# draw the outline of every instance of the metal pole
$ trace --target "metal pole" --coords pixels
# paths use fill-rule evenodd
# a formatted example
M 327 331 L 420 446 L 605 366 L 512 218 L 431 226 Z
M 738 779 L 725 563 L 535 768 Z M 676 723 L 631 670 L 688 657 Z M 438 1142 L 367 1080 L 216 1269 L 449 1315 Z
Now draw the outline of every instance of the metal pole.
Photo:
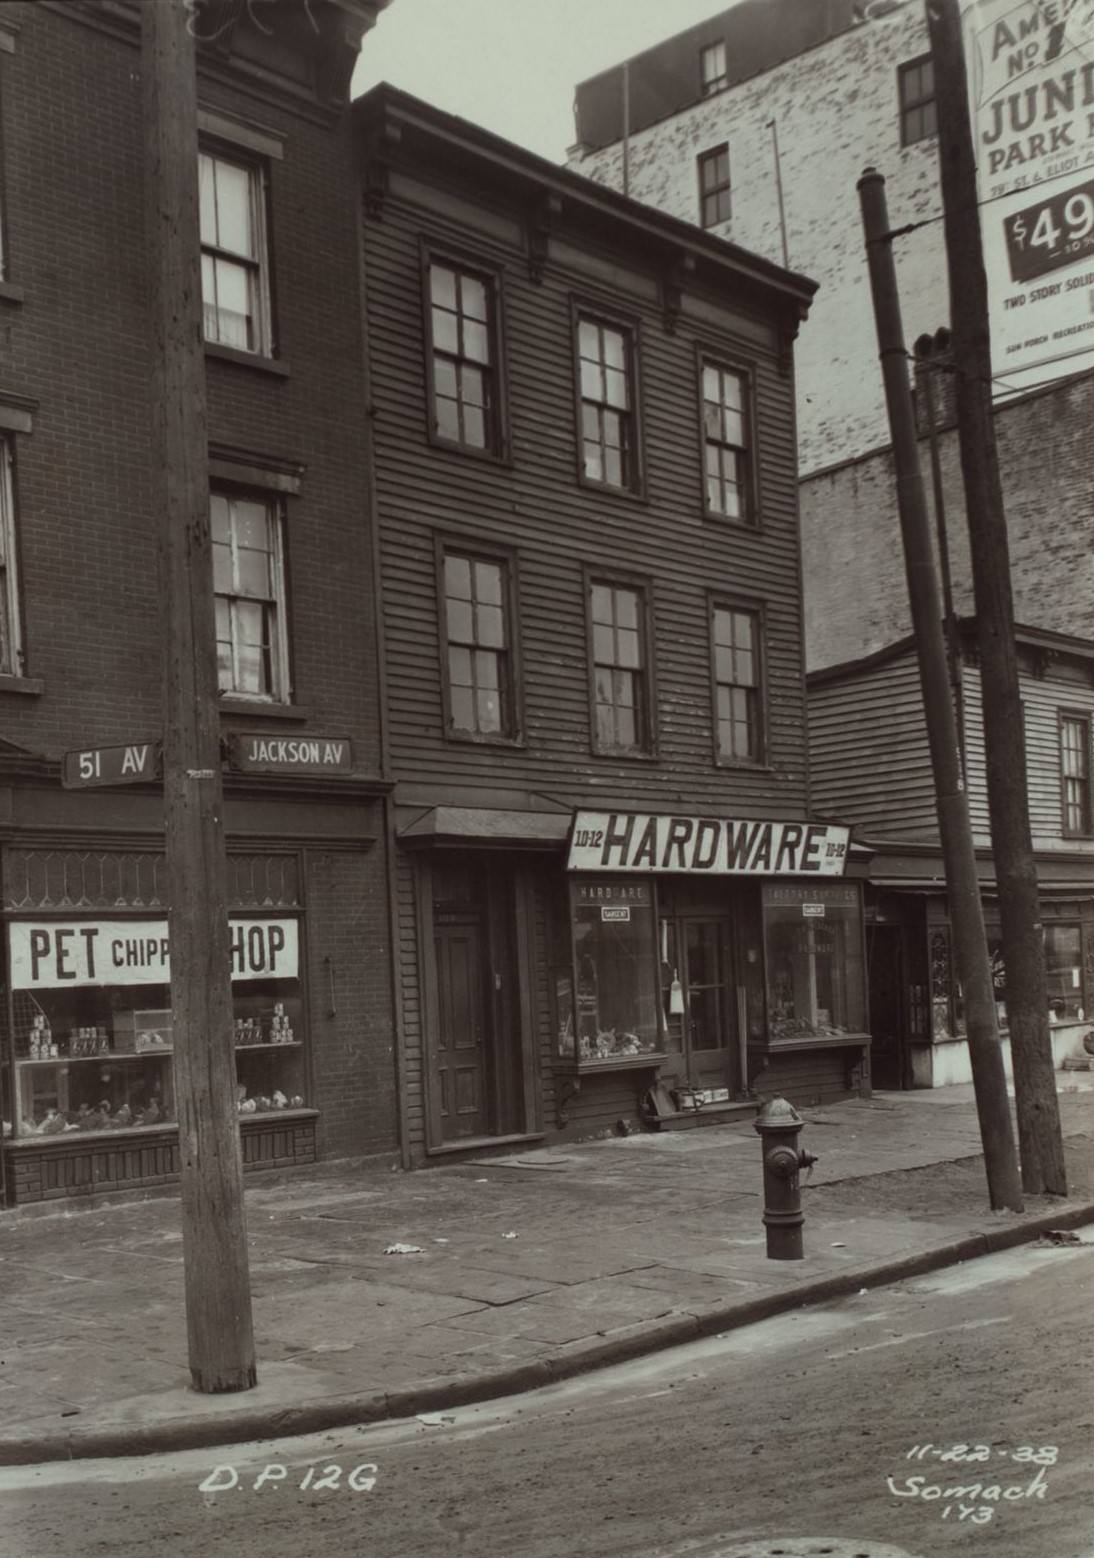
M 141 7 L 151 320 L 154 344 L 152 461 L 162 528 L 163 582 L 166 603 L 164 800 L 170 907 L 171 989 L 174 1018 L 174 1069 L 179 1121 L 183 1248 L 189 1357 L 193 1387 L 207 1393 L 249 1389 L 256 1381 L 238 1120 L 236 1112 L 210 516 L 199 234 L 195 47 L 184 0 L 160 0 Z
M 781 176 L 781 163 L 776 122 L 773 118 L 769 123 L 772 134 L 777 197 L 779 215 L 783 265 L 788 268 L 790 264 L 788 250 L 787 234 L 783 188 Z
M 921 472 L 883 178 L 869 167 L 858 183 L 877 333 L 893 447 L 898 504 L 912 620 L 915 636 L 958 970 L 964 988 L 968 1045 L 992 1208 L 1023 1209 L 1007 1095 L 968 806 L 958 750 L 956 724 L 951 698 L 939 592 L 931 549 L 930 527 Z
M 630 98 L 629 61 L 624 60 L 622 67 L 622 193 L 629 196 L 629 147 L 630 125 Z

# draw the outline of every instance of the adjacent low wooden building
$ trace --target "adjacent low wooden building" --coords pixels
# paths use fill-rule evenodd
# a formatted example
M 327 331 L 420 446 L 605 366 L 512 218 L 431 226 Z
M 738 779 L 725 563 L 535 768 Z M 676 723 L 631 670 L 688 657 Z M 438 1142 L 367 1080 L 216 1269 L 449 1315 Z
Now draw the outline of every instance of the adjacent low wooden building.
M 845 878 L 847 829 L 809 822 L 792 376 L 792 345 L 814 289 L 811 282 L 613 193 L 391 88 L 379 87 L 353 108 L 365 174 L 364 233 L 372 478 L 383 590 L 387 756 L 392 779 L 398 1031 L 406 1160 L 634 1122 L 644 1110 L 677 1112 L 701 1095 L 714 1110 L 771 1090 L 805 1101 L 836 1097 L 866 1082 L 860 888 Z

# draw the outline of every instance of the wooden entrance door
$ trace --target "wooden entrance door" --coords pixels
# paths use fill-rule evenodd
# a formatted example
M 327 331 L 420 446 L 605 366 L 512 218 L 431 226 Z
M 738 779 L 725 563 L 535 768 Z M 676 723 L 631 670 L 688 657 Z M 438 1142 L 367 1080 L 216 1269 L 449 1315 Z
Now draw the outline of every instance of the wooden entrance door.
M 903 935 L 900 926 L 871 925 L 867 927 L 871 1040 L 871 1082 L 873 1087 L 883 1089 L 902 1089 L 910 1084 L 904 989 Z
M 680 983 L 683 1013 L 668 1016 L 668 1043 L 679 1052 L 677 1067 L 682 1079 L 695 1087 L 729 1088 L 731 1094 L 740 1087 L 731 928 L 728 914 L 680 913 L 663 921 L 663 941 L 667 960 L 664 966 Z
M 490 1133 L 487 1036 L 487 1016 L 484 999 L 482 934 L 478 915 L 437 915 L 433 924 L 438 996 L 436 1057 L 442 1141 L 485 1136 Z

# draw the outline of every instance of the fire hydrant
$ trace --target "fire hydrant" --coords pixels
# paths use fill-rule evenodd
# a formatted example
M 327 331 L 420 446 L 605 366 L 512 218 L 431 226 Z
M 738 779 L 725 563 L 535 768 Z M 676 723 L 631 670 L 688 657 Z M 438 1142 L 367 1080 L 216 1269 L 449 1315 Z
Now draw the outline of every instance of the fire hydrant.
M 775 1098 L 765 1104 L 754 1122 L 754 1128 L 761 1136 L 763 1144 L 764 1199 L 763 1223 L 766 1229 L 768 1259 L 803 1259 L 802 1214 L 799 1172 L 817 1161 L 814 1155 L 798 1147 L 797 1139 L 804 1122 L 792 1105 L 784 1098 Z

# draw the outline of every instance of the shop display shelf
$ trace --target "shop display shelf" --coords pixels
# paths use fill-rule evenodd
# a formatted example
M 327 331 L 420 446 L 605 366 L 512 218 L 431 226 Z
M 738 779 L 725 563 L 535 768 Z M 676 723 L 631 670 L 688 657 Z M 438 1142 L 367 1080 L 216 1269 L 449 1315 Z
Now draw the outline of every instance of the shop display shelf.
M 141 1060 L 147 1059 L 151 1055 L 173 1053 L 170 1046 L 157 1046 L 143 1051 L 105 1051 L 97 1054 L 79 1055 L 61 1054 L 55 1057 L 17 1058 L 15 1063 L 18 1068 L 31 1067 L 42 1067 L 96 1062 L 100 1064 L 110 1062 Z
M 303 1047 L 303 1041 L 294 1040 L 277 1043 L 270 1041 L 237 1045 L 233 1046 L 236 1053 L 248 1051 L 262 1051 L 267 1052 L 292 1049 L 298 1049 Z

